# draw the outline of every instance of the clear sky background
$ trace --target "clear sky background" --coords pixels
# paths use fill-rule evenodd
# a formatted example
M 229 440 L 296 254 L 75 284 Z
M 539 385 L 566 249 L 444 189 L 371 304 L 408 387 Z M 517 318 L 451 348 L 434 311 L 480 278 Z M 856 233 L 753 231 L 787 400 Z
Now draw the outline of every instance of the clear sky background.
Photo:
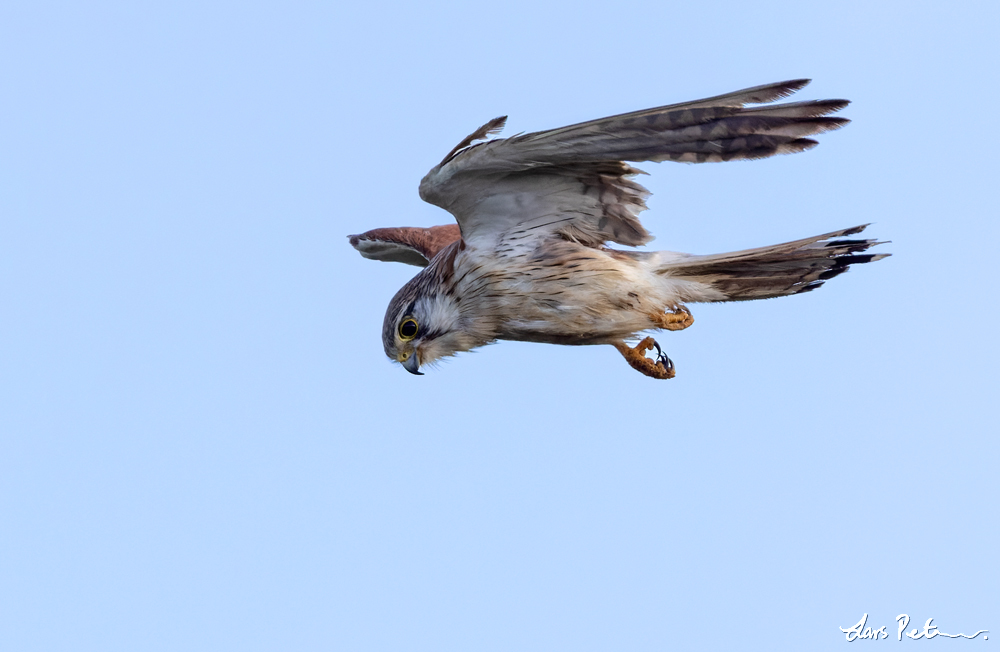
M 997 290 L 1000 4 L 983 2 L 562 2 L 452 3 L 241 2 L 69 3 L 6 1 L 0 13 L 0 650 L 361 650 L 833 650 L 848 645 L 840 631 L 866 614 L 893 637 L 864 647 L 985 649 L 1000 640 Z M 711 165 L 646 164 L 653 246 L 704 254 L 771 244 L 868 222 L 893 257 L 841 276 L 816 293 L 774 301 L 693 306 L 694 327 L 658 338 L 679 367 L 676 380 L 655 382 L 632 371 L 612 348 L 499 343 L 413 377 L 384 357 L 379 337 L 385 305 L 417 268 L 363 260 L 344 236 L 380 226 L 445 224 L 450 216 L 417 198 L 418 179 L 465 135 L 495 115 L 510 114 L 508 135 L 799 77 L 815 78 L 800 98 L 849 98 L 851 124 L 808 153 L 755 162 Z M 895 641 L 895 617 L 902 613 L 951 633 L 991 629 L 990 641 Z

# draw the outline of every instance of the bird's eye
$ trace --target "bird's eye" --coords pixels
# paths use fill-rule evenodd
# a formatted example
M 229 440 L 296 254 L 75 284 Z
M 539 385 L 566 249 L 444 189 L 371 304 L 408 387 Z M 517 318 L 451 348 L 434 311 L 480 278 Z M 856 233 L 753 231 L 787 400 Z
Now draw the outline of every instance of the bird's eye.
M 418 331 L 418 325 L 416 320 L 411 317 L 406 317 L 401 323 L 398 330 L 400 338 L 405 341 L 412 340 L 416 335 Z

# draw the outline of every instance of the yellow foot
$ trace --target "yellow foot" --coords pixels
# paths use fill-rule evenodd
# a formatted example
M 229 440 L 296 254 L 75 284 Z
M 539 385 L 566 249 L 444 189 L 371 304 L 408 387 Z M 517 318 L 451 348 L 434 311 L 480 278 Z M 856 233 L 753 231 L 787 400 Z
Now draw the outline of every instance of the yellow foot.
M 693 316 L 685 306 L 677 304 L 672 312 L 665 313 L 661 312 L 652 313 L 650 317 L 659 329 L 660 328 L 672 331 L 679 331 L 691 326 L 694 322 Z
M 672 361 L 663 353 L 658 344 L 652 337 L 646 337 L 633 348 L 630 347 L 622 341 L 613 344 L 618 351 L 623 355 L 632 368 L 650 377 L 658 379 L 669 379 L 675 377 L 675 369 Z M 645 352 L 655 347 L 658 356 L 655 361 L 646 357 Z

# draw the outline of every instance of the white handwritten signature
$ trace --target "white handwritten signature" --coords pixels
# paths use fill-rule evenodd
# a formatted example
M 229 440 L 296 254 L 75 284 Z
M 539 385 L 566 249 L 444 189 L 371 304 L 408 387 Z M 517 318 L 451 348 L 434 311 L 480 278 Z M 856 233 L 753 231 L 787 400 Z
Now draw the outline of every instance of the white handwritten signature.
M 840 628 L 846 635 L 847 642 L 851 642 L 858 639 L 867 639 L 876 640 L 889 638 L 885 626 L 877 628 L 866 627 L 867 617 L 867 612 L 858 623 L 848 628 Z M 970 636 L 962 633 L 958 634 L 948 634 L 938 630 L 936 626 L 932 624 L 933 618 L 928 618 L 922 631 L 915 628 L 905 634 L 909 639 L 916 640 L 923 638 L 930 639 L 940 636 L 951 638 L 959 638 L 974 639 L 980 635 L 988 632 L 988 630 L 980 630 Z M 901 641 L 910 619 L 907 614 L 900 614 L 896 619 L 898 626 L 897 638 Z M 988 636 L 984 635 L 983 639 L 988 641 Z

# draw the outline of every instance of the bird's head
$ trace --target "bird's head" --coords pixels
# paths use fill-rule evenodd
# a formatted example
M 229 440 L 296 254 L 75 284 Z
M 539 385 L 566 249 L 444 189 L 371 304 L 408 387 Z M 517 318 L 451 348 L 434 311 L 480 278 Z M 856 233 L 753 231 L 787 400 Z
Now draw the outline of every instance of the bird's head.
M 478 346 L 476 340 L 463 330 L 463 319 L 458 308 L 458 302 L 446 292 L 435 286 L 434 278 L 422 272 L 404 286 L 391 301 L 386 312 L 383 327 L 383 344 L 386 355 L 391 359 L 400 363 L 410 373 L 420 375 L 419 367 L 439 359 Z

